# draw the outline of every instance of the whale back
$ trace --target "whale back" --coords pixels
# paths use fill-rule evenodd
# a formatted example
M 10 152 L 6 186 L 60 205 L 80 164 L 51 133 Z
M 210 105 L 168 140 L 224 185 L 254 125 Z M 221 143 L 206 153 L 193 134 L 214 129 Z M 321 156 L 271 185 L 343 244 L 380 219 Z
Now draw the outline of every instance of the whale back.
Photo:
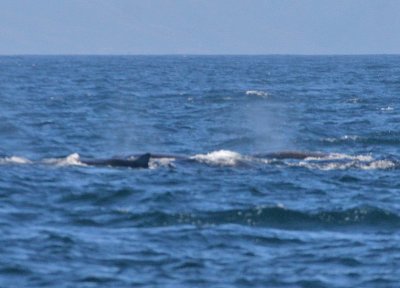
M 92 160 L 83 160 L 82 162 L 85 164 L 95 166 L 105 166 L 118 167 L 139 168 L 149 168 L 149 163 L 151 156 L 150 152 L 145 154 L 141 155 L 134 159 L 122 159 L 114 158 L 110 159 Z

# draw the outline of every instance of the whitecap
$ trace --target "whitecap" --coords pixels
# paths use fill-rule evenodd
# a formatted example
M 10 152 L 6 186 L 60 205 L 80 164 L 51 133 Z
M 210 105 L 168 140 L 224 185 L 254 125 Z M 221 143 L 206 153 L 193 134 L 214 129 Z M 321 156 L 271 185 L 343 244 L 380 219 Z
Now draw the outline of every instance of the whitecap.
M 354 167 L 354 161 L 346 162 L 330 162 L 320 163 L 304 161 L 301 161 L 297 163 L 290 163 L 287 165 L 292 166 L 303 167 L 305 168 L 319 170 L 343 170 L 348 169 L 352 167 Z
M 344 141 L 356 141 L 360 139 L 360 137 L 356 135 L 345 135 L 338 138 L 334 138 L 332 137 L 324 138 L 323 141 L 324 141 L 332 143 Z
M 8 157 L 0 158 L 0 164 L 31 164 L 32 162 L 28 159 L 23 157 L 15 156 L 10 156 L 12 157 Z
M 381 170 L 395 168 L 397 163 L 389 160 L 375 160 L 370 156 L 361 155 L 355 156 L 351 156 L 344 154 L 347 157 L 322 161 L 318 161 L 306 159 L 298 162 L 293 162 L 285 163 L 289 166 L 296 167 L 302 167 L 310 169 L 323 170 L 344 170 L 353 168 L 357 169 L 368 170 Z
M 251 96 L 266 97 L 268 96 L 268 93 L 264 91 L 256 90 L 247 90 L 245 93 L 246 95 Z
M 361 98 L 352 97 L 354 98 L 349 98 L 347 101 L 350 103 L 357 104 L 355 103 L 359 103 L 360 99 Z
M 237 165 L 239 161 L 243 160 L 243 156 L 239 153 L 227 150 L 218 150 L 220 151 L 216 151 L 205 154 L 198 154 L 191 157 L 189 158 L 203 163 L 204 163 L 212 165 L 229 166 L 233 166 Z
M 324 141 L 332 143 L 336 142 L 339 140 L 336 138 L 329 137 L 327 138 L 323 138 L 323 142 Z
M 283 160 L 279 160 L 272 158 L 271 159 L 265 158 L 255 158 L 252 160 L 265 164 L 270 164 L 281 163 L 282 161 Z
M 372 161 L 375 159 L 370 155 L 351 155 L 340 153 L 329 153 L 329 154 L 319 157 L 308 157 L 303 160 L 308 161 L 317 161 L 336 160 L 351 160 L 364 161 L 362 162 L 368 161 Z
M 51 164 L 59 166 L 66 166 L 75 165 L 82 166 L 86 166 L 85 164 L 80 161 L 80 156 L 78 153 L 74 153 L 67 156 L 68 157 L 58 158 L 53 158 L 45 159 L 44 158 L 43 163 L 47 164 Z
M 176 159 L 173 157 L 164 157 L 162 158 L 150 158 L 149 164 L 149 168 L 151 169 L 155 169 L 161 167 L 172 167 L 174 162 Z
M 339 139 L 344 140 L 351 140 L 355 141 L 355 140 L 359 139 L 359 136 L 355 135 L 345 135 L 343 136 Z
M 360 169 L 367 170 L 386 169 L 390 169 L 396 167 L 396 163 L 392 162 L 394 161 L 386 160 L 376 160 L 378 161 L 374 161 L 367 163 L 360 163 L 359 166 Z

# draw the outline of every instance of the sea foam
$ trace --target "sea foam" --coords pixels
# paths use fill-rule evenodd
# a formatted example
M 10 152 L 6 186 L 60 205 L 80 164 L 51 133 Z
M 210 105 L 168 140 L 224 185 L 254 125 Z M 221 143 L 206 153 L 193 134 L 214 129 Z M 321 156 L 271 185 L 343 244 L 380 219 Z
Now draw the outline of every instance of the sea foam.
M 74 153 L 67 156 L 68 157 L 58 158 L 52 158 L 44 159 L 42 163 L 49 164 L 60 166 L 68 166 L 73 165 L 82 166 L 86 166 L 86 164 L 82 163 L 80 160 L 80 156 L 78 153 Z
M 246 93 L 246 95 L 251 96 L 266 97 L 268 96 L 268 93 L 264 91 L 256 90 L 248 90 L 244 93 Z
M 333 153 L 326 157 L 318 158 L 307 158 L 301 161 L 288 163 L 288 166 L 293 166 L 304 167 L 309 169 L 326 170 L 346 170 L 351 168 L 365 170 L 372 170 L 391 169 L 396 167 L 398 165 L 396 163 L 390 160 L 378 160 L 374 159 L 371 155 L 358 155 L 350 156 L 352 155 Z
M 220 151 L 216 151 L 205 154 L 198 154 L 191 157 L 190 158 L 197 161 L 211 165 L 228 166 L 235 166 L 237 165 L 239 161 L 243 160 L 243 156 L 239 153 L 227 150 L 218 150 Z
M 149 164 L 149 168 L 151 169 L 155 169 L 161 167 L 171 167 L 175 166 L 172 164 L 174 163 L 176 159 L 173 157 L 164 157 L 162 158 L 150 158 Z
M 304 160 L 314 161 L 318 161 L 335 160 L 347 160 L 366 161 L 372 161 L 375 159 L 370 155 L 351 155 L 340 153 L 329 153 L 329 154 L 319 157 L 308 157 Z
M 15 156 L 10 156 L 12 157 L 8 157 L 0 158 L 0 164 L 30 164 L 33 162 L 28 159 L 23 157 Z

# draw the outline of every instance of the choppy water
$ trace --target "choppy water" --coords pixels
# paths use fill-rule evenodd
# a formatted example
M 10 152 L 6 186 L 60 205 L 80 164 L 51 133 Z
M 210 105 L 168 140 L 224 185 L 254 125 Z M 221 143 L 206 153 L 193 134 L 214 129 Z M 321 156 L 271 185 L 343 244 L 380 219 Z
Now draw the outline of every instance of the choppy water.
M 284 56 L 229 56 L 47 57 L 0 57 L 0 287 L 308 287 L 398 287 L 400 283 L 400 149 L 400 56 L 320 56 L 306 57 Z M 185 155 L 193 161 L 181 162 L 170 159 L 153 159 L 149 169 L 84 166 L 80 161 L 81 157 L 92 159 L 139 154 L 145 152 Z M 302 159 L 275 159 L 252 156 L 277 151 L 301 151 L 322 152 L 325 156 Z

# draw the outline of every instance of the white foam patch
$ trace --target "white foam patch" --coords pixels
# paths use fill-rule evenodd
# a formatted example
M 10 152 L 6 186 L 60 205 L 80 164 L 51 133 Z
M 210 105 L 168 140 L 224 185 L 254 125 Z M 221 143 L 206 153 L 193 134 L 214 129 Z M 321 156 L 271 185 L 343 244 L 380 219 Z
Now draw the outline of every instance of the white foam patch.
M 282 161 L 283 160 L 278 160 L 273 158 L 269 159 L 265 158 L 254 158 L 253 160 L 261 163 L 268 164 L 273 164 L 278 162 L 281 163 Z
M 339 139 L 344 140 L 351 140 L 355 141 L 355 140 L 359 139 L 359 136 L 355 135 L 345 135 L 343 136 Z
M 200 162 L 212 165 L 227 166 L 235 166 L 237 165 L 239 161 L 243 160 L 243 156 L 239 153 L 227 150 L 218 150 L 220 151 L 216 151 L 205 154 L 198 154 L 191 157 L 189 158 Z
M 352 158 L 343 158 L 346 160 L 336 161 L 335 160 L 322 162 L 314 161 L 309 161 L 306 159 L 302 161 L 298 162 L 293 162 L 287 163 L 288 166 L 297 167 L 304 167 L 309 169 L 326 170 L 344 170 L 353 168 L 357 169 L 368 170 L 381 170 L 394 168 L 396 167 L 396 163 L 392 161 L 388 160 L 370 160 L 373 158 L 364 158 L 361 156 L 355 156 Z M 359 160 L 363 159 L 365 160 Z
M 361 100 L 358 98 L 349 98 L 348 101 L 350 103 L 354 103 L 355 104 L 359 102 Z
M 337 138 L 325 138 L 322 140 L 333 143 L 335 142 L 346 141 L 355 141 L 359 139 L 360 137 L 356 135 L 344 135 L 344 136 Z
M 344 162 L 346 163 L 340 162 L 318 163 L 312 162 L 302 161 L 301 161 L 297 163 L 289 163 L 289 166 L 293 166 L 302 167 L 310 169 L 321 170 L 343 170 L 348 169 L 352 167 L 354 167 L 354 162 Z
M 0 164 L 29 164 L 33 163 L 28 159 L 23 157 L 14 156 L 10 156 L 12 157 L 8 157 L 0 158 Z
M 80 157 L 78 153 L 74 153 L 67 156 L 68 157 L 60 158 L 53 158 L 45 159 L 44 158 L 43 163 L 56 165 L 59 166 L 68 166 L 73 165 L 82 166 L 86 166 L 86 164 L 85 164 L 80 161 Z
M 360 166 L 361 169 L 366 170 L 385 169 L 390 169 L 396 167 L 396 163 L 392 162 L 394 161 L 386 160 L 376 160 L 378 161 L 373 161 L 369 163 L 364 163 L 361 165 Z
M 308 161 L 317 161 L 336 160 L 348 160 L 367 161 L 372 161 L 375 159 L 370 155 L 351 155 L 339 153 L 332 153 L 319 157 L 308 157 L 305 159 L 303 160 Z
M 165 157 L 163 158 L 150 158 L 149 164 L 149 168 L 151 169 L 155 169 L 161 167 L 169 167 L 173 166 L 173 162 L 174 163 L 176 159 L 172 157 Z
M 245 95 L 251 96 L 266 97 L 268 96 L 268 93 L 264 91 L 256 90 L 249 90 L 245 92 L 247 94 Z
M 393 111 L 394 109 L 394 107 L 390 106 L 385 107 L 381 108 L 381 111 Z

